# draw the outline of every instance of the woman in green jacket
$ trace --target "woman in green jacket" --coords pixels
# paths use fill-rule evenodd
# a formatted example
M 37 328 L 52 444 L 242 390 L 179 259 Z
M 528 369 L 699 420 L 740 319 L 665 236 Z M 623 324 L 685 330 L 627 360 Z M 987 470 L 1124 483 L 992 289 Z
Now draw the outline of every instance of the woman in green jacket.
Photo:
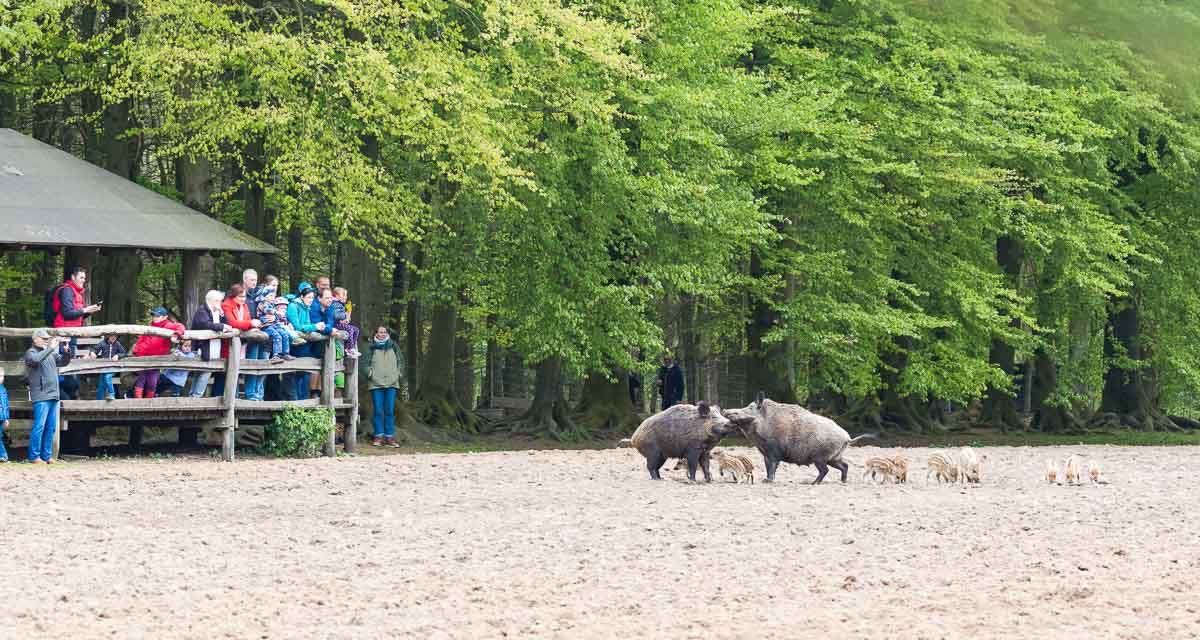
M 395 406 L 403 378 L 404 358 L 402 353 L 387 327 L 379 326 L 373 336 L 361 362 L 365 369 L 372 397 L 374 434 L 372 446 L 399 447 L 395 439 Z

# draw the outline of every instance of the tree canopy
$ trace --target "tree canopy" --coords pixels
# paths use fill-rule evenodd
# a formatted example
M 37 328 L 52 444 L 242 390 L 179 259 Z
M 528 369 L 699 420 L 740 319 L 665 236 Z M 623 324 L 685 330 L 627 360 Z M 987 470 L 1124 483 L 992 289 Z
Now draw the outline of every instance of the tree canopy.
M 571 438 L 626 421 L 628 409 L 609 411 L 603 425 L 576 425 L 560 387 L 562 380 L 627 385 L 629 371 L 648 372 L 670 350 L 689 364 L 689 398 L 721 386 L 696 370 L 718 361 L 745 374 L 743 387 L 719 391 L 726 403 L 744 402 L 757 390 L 819 406 L 855 426 L 925 429 L 943 421 L 937 405 L 982 403 L 981 422 L 1020 429 L 1012 398 L 1025 397 L 1035 428 L 1058 430 L 1105 422 L 1149 429 L 1186 427 L 1200 410 L 1200 232 L 1193 220 L 1200 204 L 1200 3 L 1191 0 L 741 1 L 357 0 L 0 0 L 0 126 L 12 126 L 159 189 L 288 250 L 274 268 L 293 280 L 323 270 L 354 282 L 371 322 L 404 327 L 416 399 L 436 407 L 421 417 L 431 423 L 469 424 L 480 386 L 495 389 L 500 365 L 538 370 L 534 425 Z M 5 320 L 27 314 L 37 268 L 28 256 L 11 255 L 1 271 Z M 142 279 L 175 277 L 168 268 L 142 270 Z

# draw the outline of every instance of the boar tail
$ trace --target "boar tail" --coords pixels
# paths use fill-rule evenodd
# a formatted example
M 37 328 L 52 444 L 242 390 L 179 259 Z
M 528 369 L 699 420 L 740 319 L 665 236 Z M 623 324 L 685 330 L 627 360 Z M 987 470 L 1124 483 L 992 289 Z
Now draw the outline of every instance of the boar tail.
M 859 440 L 864 438 L 875 439 L 879 438 L 877 433 L 866 433 L 850 439 L 847 445 L 853 444 Z

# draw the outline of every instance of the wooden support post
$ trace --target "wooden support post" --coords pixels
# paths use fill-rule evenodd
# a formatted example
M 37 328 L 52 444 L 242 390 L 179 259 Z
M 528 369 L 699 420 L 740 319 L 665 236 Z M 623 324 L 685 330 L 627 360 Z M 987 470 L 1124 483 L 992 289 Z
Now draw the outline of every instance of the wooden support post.
M 224 383 L 223 399 L 225 412 L 223 423 L 222 454 L 223 460 L 230 462 L 234 461 L 237 419 L 236 414 L 238 379 L 240 371 L 241 349 L 241 339 L 236 336 L 230 339 L 229 354 L 226 360 L 226 377 Z
M 325 346 L 321 374 L 321 405 L 330 409 L 332 423 L 331 428 L 324 452 L 326 456 L 336 456 L 336 412 L 334 411 L 335 387 L 336 345 L 335 340 L 330 340 Z
M 347 453 L 357 453 L 357 431 L 359 427 L 359 359 L 348 356 L 345 359 L 345 401 L 351 405 L 350 414 L 344 434 L 344 448 Z
M 62 434 L 69 426 L 63 415 L 61 403 L 60 402 L 58 409 L 55 427 L 55 433 L 52 446 L 52 458 L 56 460 L 60 458 L 60 443 L 62 439 Z
M 203 297 L 205 293 L 200 282 L 200 263 L 201 251 L 183 251 L 182 256 L 182 273 L 181 306 L 180 310 L 183 316 L 180 320 L 185 324 L 190 323 L 191 319 L 203 303 Z
M 144 429 L 143 425 L 131 425 L 129 428 L 129 447 L 136 452 L 141 448 L 144 436 Z

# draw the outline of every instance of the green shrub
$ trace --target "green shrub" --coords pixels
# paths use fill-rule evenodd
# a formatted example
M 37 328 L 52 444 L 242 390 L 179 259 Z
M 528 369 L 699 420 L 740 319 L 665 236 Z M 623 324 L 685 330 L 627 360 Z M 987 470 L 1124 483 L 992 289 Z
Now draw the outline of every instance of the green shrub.
M 333 428 L 333 419 L 332 410 L 328 408 L 300 408 L 290 407 L 275 416 L 274 420 L 266 427 L 265 440 L 262 448 L 265 453 L 281 457 L 313 457 L 319 455 L 328 441 L 329 435 Z

